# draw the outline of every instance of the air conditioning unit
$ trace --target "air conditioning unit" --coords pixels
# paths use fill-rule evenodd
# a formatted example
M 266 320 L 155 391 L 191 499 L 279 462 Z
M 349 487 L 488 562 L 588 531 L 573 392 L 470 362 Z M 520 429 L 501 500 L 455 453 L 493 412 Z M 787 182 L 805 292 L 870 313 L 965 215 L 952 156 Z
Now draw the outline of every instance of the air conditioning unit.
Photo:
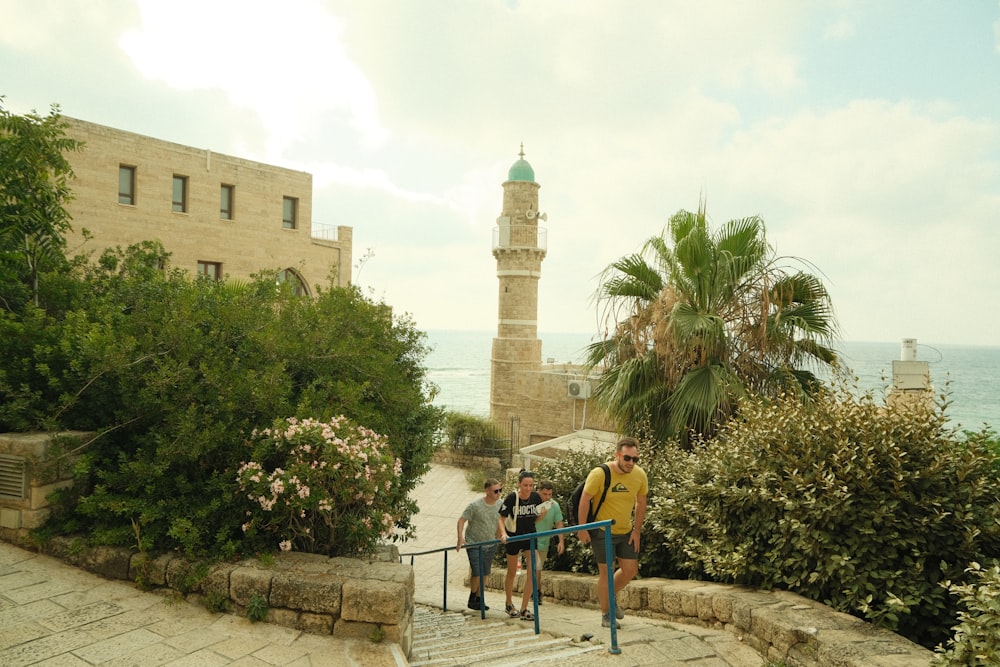
M 567 397 L 574 399 L 588 399 L 591 395 L 591 386 L 589 381 L 583 380 L 570 380 L 567 385 Z

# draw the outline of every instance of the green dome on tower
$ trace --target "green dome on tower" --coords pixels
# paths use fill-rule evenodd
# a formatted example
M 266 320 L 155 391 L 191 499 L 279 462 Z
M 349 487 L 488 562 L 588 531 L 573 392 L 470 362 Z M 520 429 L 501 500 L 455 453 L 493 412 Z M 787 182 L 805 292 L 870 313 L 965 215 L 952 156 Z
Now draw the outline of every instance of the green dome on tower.
M 534 182 L 534 172 L 531 166 L 524 158 L 523 143 L 519 155 L 520 159 L 511 166 L 508 173 L 508 181 L 519 181 Z

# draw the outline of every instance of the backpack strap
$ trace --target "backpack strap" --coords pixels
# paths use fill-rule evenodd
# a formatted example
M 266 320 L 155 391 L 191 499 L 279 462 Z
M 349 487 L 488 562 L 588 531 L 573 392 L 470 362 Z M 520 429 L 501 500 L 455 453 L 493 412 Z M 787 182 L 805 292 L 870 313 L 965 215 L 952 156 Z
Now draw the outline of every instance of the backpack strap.
M 610 469 L 607 464 L 602 463 L 600 466 L 604 472 L 604 485 L 602 494 L 596 508 L 593 514 L 595 522 L 599 512 L 605 500 L 610 486 L 611 476 Z

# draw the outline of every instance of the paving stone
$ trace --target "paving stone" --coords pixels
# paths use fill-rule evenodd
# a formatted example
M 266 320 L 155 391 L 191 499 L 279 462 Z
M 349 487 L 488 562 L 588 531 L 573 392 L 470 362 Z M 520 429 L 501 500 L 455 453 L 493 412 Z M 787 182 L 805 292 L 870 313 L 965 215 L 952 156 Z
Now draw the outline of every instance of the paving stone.
M 34 664 L 43 660 L 49 659 L 93 643 L 93 638 L 86 633 L 77 629 L 64 632 L 47 635 L 31 641 L 0 650 L 0 665 L 7 667 L 20 667 Z
M 60 613 L 48 618 L 40 619 L 41 623 L 51 630 L 56 632 L 88 624 L 100 619 L 121 614 L 123 610 L 117 605 L 105 602 L 98 602 L 92 604 Z
M 137 650 L 160 642 L 162 638 L 156 634 L 144 629 L 138 629 L 117 635 L 75 650 L 74 654 L 93 664 L 100 664 L 132 653 Z

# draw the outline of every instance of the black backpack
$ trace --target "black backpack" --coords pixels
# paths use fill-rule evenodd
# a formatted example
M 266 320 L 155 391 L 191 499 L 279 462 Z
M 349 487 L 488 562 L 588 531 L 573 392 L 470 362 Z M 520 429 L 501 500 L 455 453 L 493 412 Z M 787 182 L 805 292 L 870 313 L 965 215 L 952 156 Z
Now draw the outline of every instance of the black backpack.
M 611 477 L 610 469 L 608 465 L 603 463 L 599 466 L 604 470 L 604 481 L 603 492 L 597 505 L 596 510 L 592 508 L 593 503 L 591 500 L 591 506 L 586 521 L 580 521 L 577 515 L 581 497 L 584 487 L 585 481 L 580 483 L 571 494 L 567 511 L 568 525 L 581 525 L 585 523 L 591 523 L 597 515 L 606 497 L 610 485 Z

